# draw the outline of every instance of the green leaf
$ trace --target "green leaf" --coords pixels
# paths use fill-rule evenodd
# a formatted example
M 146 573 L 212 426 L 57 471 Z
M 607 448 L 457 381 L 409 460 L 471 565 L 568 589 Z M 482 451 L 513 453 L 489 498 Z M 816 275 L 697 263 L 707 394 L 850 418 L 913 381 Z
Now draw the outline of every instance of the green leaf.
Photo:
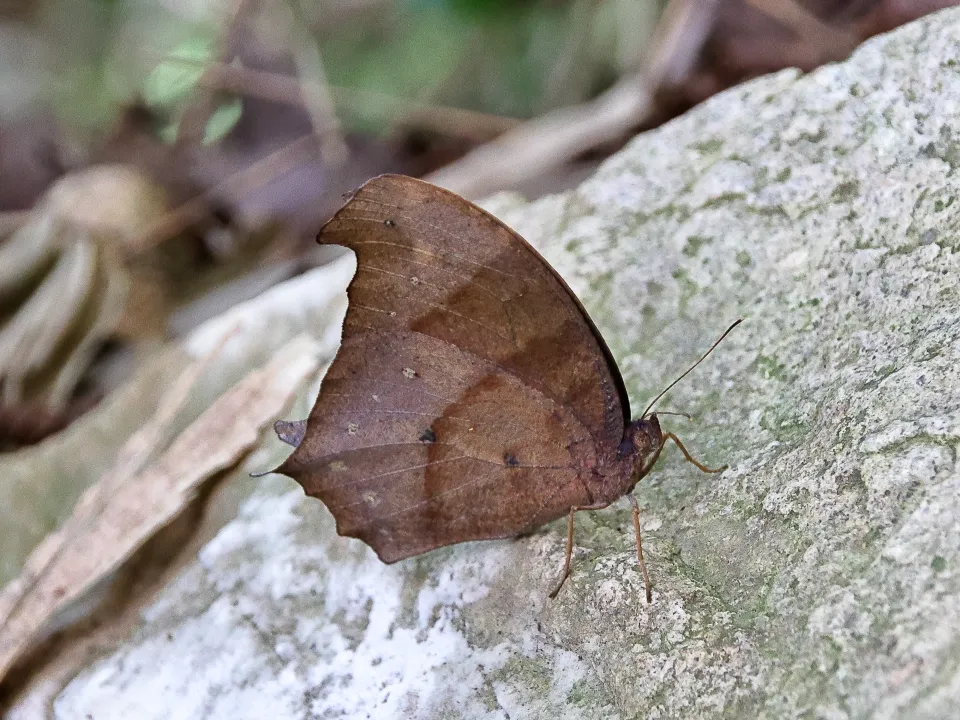
M 220 105 L 209 118 L 205 128 L 203 143 L 209 145 L 218 141 L 228 134 L 238 121 L 242 113 L 243 104 L 239 96 L 234 98 Z
M 207 121 L 204 131 L 203 144 L 208 145 L 218 142 L 230 132 L 241 116 L 243 107 L 240 97 L 234 97 L 220 104 Z M 181 118 L 179 115 L 159 130 L 159 136 L 167 144 L 175 144 L 178 133 Z
M 146 79 L 143 90 L 144 99 L 149 106 L 157 108 L 168 108 L 184 102 L 191 91 L 197 84 L 205 69 L 205 64 L 213 58 L 213 39 L 208 36 L 193 36 L 183 41 L 172 50 L 169 58 L 160 63 Z

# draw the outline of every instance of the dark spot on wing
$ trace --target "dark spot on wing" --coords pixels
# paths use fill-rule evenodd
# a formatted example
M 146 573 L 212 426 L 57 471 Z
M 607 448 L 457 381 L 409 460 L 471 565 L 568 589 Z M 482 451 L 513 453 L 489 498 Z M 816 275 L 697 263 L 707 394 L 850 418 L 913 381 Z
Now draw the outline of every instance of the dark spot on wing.
M 394 221 L 390 219 L 386 219 L 385 221 L 384 219 L 384 225 L 391 228 L 395 226 L 395 222 Z
M 428 444 L 433 444 L 436 440 L 436 434 L 432 429 L 428 428 L 423 431 L 418 438 L 421 443 Z
M 506 465 L 514 467 L 520 464 L 519 460 L 515 456 L 508 452 L 504 454 L 504 462 Z

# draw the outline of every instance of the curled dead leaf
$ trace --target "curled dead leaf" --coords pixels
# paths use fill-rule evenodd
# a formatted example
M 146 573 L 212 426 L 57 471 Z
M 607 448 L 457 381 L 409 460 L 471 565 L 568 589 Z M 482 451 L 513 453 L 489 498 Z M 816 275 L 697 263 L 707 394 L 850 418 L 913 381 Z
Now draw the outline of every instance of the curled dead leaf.
M 127 240 L 166 209 L 163 191 L 129 168 L 113 166 L 95 168 L 68 176 L 55 185 L 0 247 L 0 403 L 6 409 L 40 405 L 54 412 L 63 410 L 101 343 L 117 329 L 133 287 L 123 261 Z

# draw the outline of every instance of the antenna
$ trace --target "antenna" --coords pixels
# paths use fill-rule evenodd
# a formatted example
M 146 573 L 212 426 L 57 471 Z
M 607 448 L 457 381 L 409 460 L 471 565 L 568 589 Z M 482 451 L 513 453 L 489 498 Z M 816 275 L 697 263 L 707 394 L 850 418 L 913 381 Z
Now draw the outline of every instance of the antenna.
M 739 318 L 733 322 L 705 353 L 684 372 L 672 382 L 651 401 L 640 417 L 642 418 L 646 416 L 654 405 L 671 389 L 690 373 L 694 369 L 718 346 L 733 329 L 743 321 L 743 318 Z
M 684 412 L 666 411 L 659 411 L 656 413 L 658 416 L 663 415 L 669 415 L 685 417 L 689 421 L 693 422 L 693 417 L 689 414 Z

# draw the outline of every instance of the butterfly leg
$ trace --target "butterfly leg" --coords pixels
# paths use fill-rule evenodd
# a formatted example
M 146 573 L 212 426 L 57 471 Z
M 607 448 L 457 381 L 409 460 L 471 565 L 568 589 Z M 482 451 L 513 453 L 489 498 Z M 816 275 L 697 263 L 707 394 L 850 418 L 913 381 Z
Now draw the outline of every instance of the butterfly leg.
M 668 433 L 664 435 L 662 448 L 668 439 L 673 441 L 681 451 L 687 461 L 694 465 L 703 472 L 708 473 L 721 473 L 729 467 L 725 465 L 718 468 L 711 468 L 705 465 L 694 458 L 692 456 L 684 446 L 677 436 L 672 433 Z
M 644 464 L 641 471 L 637 475 L 637 477 L 644 477 L 652 470 L 665 446 L 668 440 L 672 441 L 682 452 L 686 460 L 705 473 L 717 473 L 722 472 L 729 467 L 725 465 L 718 468 L 711 468 L 700 462 L 693 457 L 676 435 L 671 432 L 664 434 L 661 443 Z
M 564 568 L 560 580 L 554 589 L 548 594 L 551 599 L 556 597 L 570 573 L 570 569 L 573 546 L 574 534 L 574 516 L 575 512 L 583 510 L 598 510 L 608 507 L 610 503 L 604 503 L 600 504 L 583 506 L 571 506 L 568 517 L 568 532 L 565 555 Z
M 644 580 L 646 600 L 648 604 L 652 602 L 652 588 L 650 580 L 643 556 L 642 544 L 639 519 L 640 513 L 640 509 L 636 499 L 631 492 L 627 496 L 632 507 L 633 522 L 635 533 L 637 556 L 642 575 Z
M 728 469 L 726 465 L 716 468 L 711 468 L 695 459 L 689 452 L 677 436 L 672 433 L 666 433 L 661 443 L 646 462 L 640 472 L 639 477 L 645 476 L 655 465 L 668 440 L 672 441 L 682 452 L 686 460 L 705 473 L 718 473 Z M 633 521 L 635 533 L 638 560 L 645 584 L 646 598 L 648 603 L 652 603 L 652 588 L 643 556 L 639 519 L 640 511 L 636 499 L 631 493 L 627 494 L 633 510 Z M 572 547 L 572 514 L 570 534 L 568 540 L 568 547 Z

